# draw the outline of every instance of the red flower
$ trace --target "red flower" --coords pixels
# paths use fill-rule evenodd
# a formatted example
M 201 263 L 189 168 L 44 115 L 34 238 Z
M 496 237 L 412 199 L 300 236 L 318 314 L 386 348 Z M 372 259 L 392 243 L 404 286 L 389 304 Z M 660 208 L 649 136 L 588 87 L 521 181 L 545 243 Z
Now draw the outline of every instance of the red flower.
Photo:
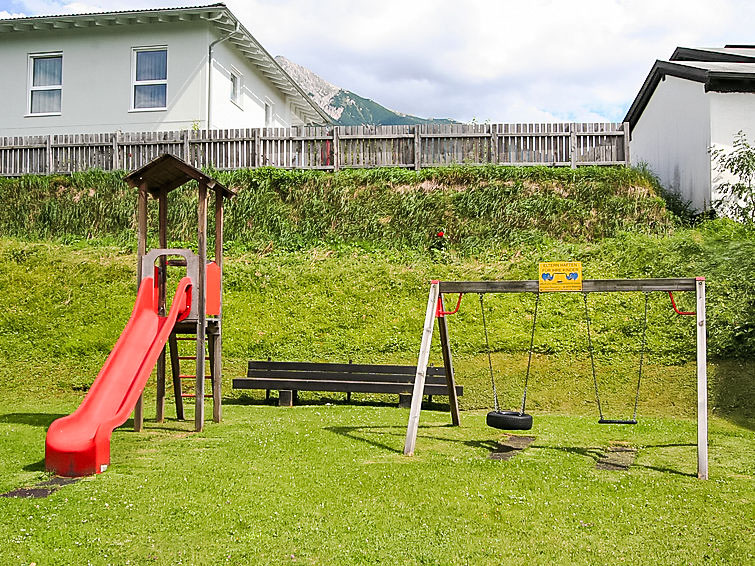
M 439 237 L 444 237 L 444 231 L 441 231 L 437 232 L 436 236 Z

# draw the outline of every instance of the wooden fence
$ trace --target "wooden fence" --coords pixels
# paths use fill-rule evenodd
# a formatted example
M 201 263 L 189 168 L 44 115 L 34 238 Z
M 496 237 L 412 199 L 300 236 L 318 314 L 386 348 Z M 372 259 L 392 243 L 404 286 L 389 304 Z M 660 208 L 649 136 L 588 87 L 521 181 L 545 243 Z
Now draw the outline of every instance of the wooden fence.
M 163 153 L 170 153 L 197 167 L 213 167 L 219 170 L 272 166 L 290 169 L 337 170 L 343 168 L 399 167 L 415 169 L 456 164 L 483 164 L 576 166 L 583 165 L 621 165 L 629 163 L 628 124 L 604 123 L 554 123 L 550 124 L 496 124 L 266 128 L 262 129 L 82 134 L 16 137 L 0 137 L 0 176 L 32 174 L 70 173 L 94 168 L 104 170 L 135 170 Z

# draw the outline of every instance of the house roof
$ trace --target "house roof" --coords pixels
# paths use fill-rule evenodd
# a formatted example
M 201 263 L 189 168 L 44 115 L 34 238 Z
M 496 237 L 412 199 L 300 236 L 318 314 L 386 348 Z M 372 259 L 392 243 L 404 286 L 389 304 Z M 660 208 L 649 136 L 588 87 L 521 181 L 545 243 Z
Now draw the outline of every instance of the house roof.
M 132 187 L 144 186 L 147 191 L 153 198 L 157 198 L 162 190 L 169 192 L 192 180 L 205 183 L 207 187 L 227 198 L 232 197 L 236 194 L 219 182 L 178 158 L 168 153 L 161 155 L 139 169 L 128 174 L 124 179 Z
M 651 98 L 658 84 L 668 75 L 704 84 L 705 92 L 755 92 L 755 47 L 743 46 L 729 46 L 719 49 L 691 48 L 677 48 L 669 61 L 657 60 L 654 64 L 623 120 L 630 123 L 630 130 L 634 127 Z M 689 57 L 700 57 L 694 60 Z
M 755 45 L 728 45 L 723 48 L 695 48 L 677 47 L 671 57 L 669 61 L 728 62 L 755 62 Z
M 274 59 L 239 21 L 222 2 L 208 5 L 184 7 L 73 14 L 0 19 L 0 33 L 11 33 L 45 31 L 64 29 L 97 28 L 139 24 L 172 23 L 203 20 L 209 22 L 221 38 L 228 37 L 227 42 L 232 44 L 277 88 L 288 96 L 294 110 L 307 123 L 331 123 L 331 119 L 278 64 Z

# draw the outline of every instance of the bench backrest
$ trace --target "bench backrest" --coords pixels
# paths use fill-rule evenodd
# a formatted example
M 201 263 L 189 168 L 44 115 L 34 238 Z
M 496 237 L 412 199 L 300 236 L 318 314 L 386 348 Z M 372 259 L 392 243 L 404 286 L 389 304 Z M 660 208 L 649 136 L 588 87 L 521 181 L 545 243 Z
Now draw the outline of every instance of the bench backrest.
M 250 361 L 248 365 L 248 378 L 270 378 L 319 380 L 370 381 L 400 383 L 413 383 L 416 373 L 416 366 L 400 365 L 354 364 L 305 362 L 273 361 Z M 440 382 L 445 383 L 445 367 L 429 366 L 427 370 L 426 377 L 428 382 Z

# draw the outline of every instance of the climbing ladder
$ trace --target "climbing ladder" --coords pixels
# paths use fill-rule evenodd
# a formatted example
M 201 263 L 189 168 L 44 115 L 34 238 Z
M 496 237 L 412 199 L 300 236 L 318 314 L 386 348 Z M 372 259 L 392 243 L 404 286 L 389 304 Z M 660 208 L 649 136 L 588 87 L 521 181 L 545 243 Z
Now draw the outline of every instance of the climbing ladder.
M 195 325 L 188 327 L 177 327 L 171 334 L 168 341 L 174 395 L 176 407 L 176 415 L 179 420 L 185 420 L 183 399 L 196 399 L 196 334 Z M 210 363 L 208 368 L 206 364 L 204 375 L 206 381 L 204 398 L 212 399 L 215 388 L 214 359 L 214 333 L 210 331 L 205 333 L 206 346 L 204 350 L 208 354 L 204 356 L 205 364 Z

